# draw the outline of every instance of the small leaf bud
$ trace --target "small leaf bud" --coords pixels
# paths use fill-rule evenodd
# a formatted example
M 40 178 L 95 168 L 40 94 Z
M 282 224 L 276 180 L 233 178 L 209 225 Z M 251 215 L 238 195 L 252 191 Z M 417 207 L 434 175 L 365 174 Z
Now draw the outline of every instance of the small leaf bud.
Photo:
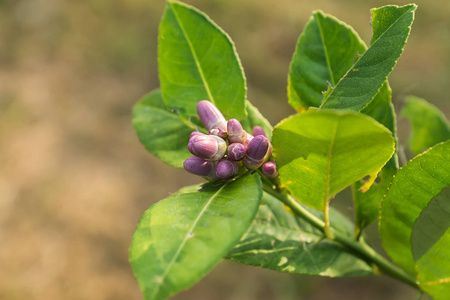
M 208 131 L 216 127 L 221 128 L 226 131 L 227 127 L 225 118 L 215 105 L 209 101 L 203 100 L 197 103 L 197 112 L 201 121 L 205 127 Z
M 246 148 L 243 144 L 237 143 L 232 143 L 232 144 L 228 146 L 228 159 L 232 161 L 239 161 L 243 159 L 245 157 L 246 153 Z
M 221 138 L 213 135 L 195 135 L 190 139 L 187 147 L 190 152 L 194 155 L 201 158 L 208 160 L 214 160 L 212 161 L 220 160 L 225 154 L 227 149 L 227 145 L 225 141 Z

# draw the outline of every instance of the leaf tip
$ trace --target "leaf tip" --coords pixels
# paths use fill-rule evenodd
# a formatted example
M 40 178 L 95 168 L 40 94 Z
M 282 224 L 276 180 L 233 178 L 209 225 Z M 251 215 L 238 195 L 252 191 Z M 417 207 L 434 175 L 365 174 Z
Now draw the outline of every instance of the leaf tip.
M 320 16 L 324 17 L 325 15 L 325 14 L 322 10 L 318 9 L 316 10 L 314 10 L 312 14 L 312 15 L 316 16 Z

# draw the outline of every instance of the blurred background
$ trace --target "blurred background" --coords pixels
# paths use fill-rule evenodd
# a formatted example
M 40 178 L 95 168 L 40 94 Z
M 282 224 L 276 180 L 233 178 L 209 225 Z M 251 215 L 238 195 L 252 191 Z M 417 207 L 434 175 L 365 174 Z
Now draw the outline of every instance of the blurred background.
M 199 178 L 165 165 L 146 151 L 140 144 L 131 125 L 131 108 L 142 95 L 158 86 L 157 59 L 157 29 L 165 4 L 164 0 L 0 0 L 0 299 L 142 299 L 127 259 L 131 238 L 140 216 L 153 203 L 168 196 L 184 185 L 198 183 Z M 274 125 L 295 111 L 287 105 L 286 87 L 288 67 L 297 39 L 313 10 L 321 9 L 353 26 L 368 44 L 371 36 L 370 8 L 390 4 L 405 4 L 409 1 L 305 0 L 185 0 L 211 16 L 234 40 L 248 79 L 248 97 Z M 385 277 L 338 279 L 283 274 L 224 261 L 199 283 L 173 299 L 414 299 L 416 292 L 410 288 Z M 436 105 L 448 115 L 450 108 L 448 90 L 450 80 L 450 1 L 416 0 L 419 6 L 407 48 L 390 77 L 395 105 L 400 108 L 405 94 L 415 94 Z M 405 143 L 408 123 L 400 119 L 400 142 Z M 351 215 L 351 202 L 343 200 L 340 206 Z M 376 241 L 376 225 L 368 228 Z

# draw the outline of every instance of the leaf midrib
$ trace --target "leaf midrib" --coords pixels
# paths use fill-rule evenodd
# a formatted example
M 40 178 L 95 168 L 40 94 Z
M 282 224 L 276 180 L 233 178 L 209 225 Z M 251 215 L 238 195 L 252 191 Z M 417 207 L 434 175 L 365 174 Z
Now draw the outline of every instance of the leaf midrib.
M 215 101 L 214 97 L 213 97 L 209 86 L 204 74 L 198 58 L 193 46 L 193 45 L 186 31 L 175 10 L 171 1 L 167 1 L 168 5 L 171 9 L 180 28 L 183 33 L 183 34 L 190 49 L 196 65 L 208 96 L 212 103 L 216 104 Z
M 383 37 L 387 31 L 389 31 L 392 27 L 393 26 L 403 18 L 407 13 L 411 12 L 411 9 L 415 8 L 414 4 L 413 6 L 412 4 L 411 8 L 410 8 L 402 14 L 401 14 L 399 18 L 388 27 L 373 43 L 372 42 L 370 47 L 379 41 L 381 37 Z M 407 27 L 411 27 L 411 24 L 410 26 Z
M 324 199 L 323 198 L 324 204 L 324 212 L 328 204 L 330 179 L 331 162 L 332 154 L 336 138 L 338 126 L 340 121 L 340 117 L 338 117 L 335 124 L 332 135 L 328 152 L 327 159 L 327 160 L 326 181 Z
M 164 281 L 170 270 L 173 266 L 176 260 L 179 256 L 184 246 L 192 234 L 193 231 L 200 219 L 204 214 L 207 209 L 213 201 L 220 193 L 229 183 L 230 182 L 226 182 L 217 192 L 215 192 L 212 196 L 205 204 L 195 220 L 194 221 L 191 227 L 185 236 L 183 240 L 169 264 L 166 268 L 165 271 L 161 277 L 161 284 L 158 285 L 154 290 L 152 294 L 151 299 L 156 295 L 160 289 L 160 288 L 164 283 Z
M 354 63 L 350 68 L 349 71 L 353 69 L 367 53 L 372 47 L 375 44 L 383 37 L 386 33 L 387 32 L 396 24 L 408 13 L 415 7 L 413 5 L 412 7 L 399 16 L 400 17 L 387 28 L 370 46 L 361 57 L 361 58 Z M 335 87 L 328 95 L 329 96 L 325 98 L 320 106 L 321 109 L 327 101 L 331 96 L 332 95 L 334 90 L 339 86 L 339 83 L 343 81 L 346 77 L 348 73 L 348 71 L 338 82 Z M 367 103 L 365 107 L 361 108 L 359 111 L 363 109 L 372 101 L 376 94 L 375 94 L 373 98 Z M 402 48 L 402 52 L 403 51 L 405 44 Z M 412 25 L 408 26 L 410 28 L 411 26 Z
M 323 35 L 323 31 L 320 22 L 320 17 L 319 19 L 320 13 L 316 13 L 316 18 L 319 30 L 322 43 L 325 56 L 328 69 L 332 86 L 335 86 L 334 77 L 334 76 L 333 72 L 331 68 L 331 64 L 329 58 L 328 50 L 325 43 L 325 39 Z

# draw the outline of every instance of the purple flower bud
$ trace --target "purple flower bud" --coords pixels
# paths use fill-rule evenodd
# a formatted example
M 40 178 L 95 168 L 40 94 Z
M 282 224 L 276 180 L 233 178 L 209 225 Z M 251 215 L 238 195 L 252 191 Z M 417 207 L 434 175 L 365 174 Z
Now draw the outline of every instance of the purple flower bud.
M 193 136 L 198 135 L 204 135 L 204 134 L 198 131 L 195 131 L 191 133 L 189 137 L 190 140 Z
M 269 178 L 274 178 L 278 176 L 278 173 L 276 167 L 276 163 L 273 161 L 269 161 L 265 163 L 264 163 L 262 167 L 262 170 L 263 174 Z
M 239 170 L 239 163 L 224 159 L 220 161 L 217 165 L 215 170 L 217 177 L 224 179 L 232 178 L 233 177 L 237 175 Z
M 247 137 L 245 130 L 243 130 L 242 126 L 238 120 L 234 119 L 230 119 L 227 123 L 228 138 L 231 143 L 242 143 L 242 144 L 246 141 Z
M 226 121 L 224 117 L 214 104 L 206 100 L 203 100 L 197 103 L 197 112 L 201 121 L 205 127 L 208 131 L 216 127 L 222 128 L 225 132 L 227 128 Z
M 247 156 L 251 158 L 251 159 L 258 160 L 264 158 L 269 148 L 269 140 L 264 136 L 261 135 L 254 137 L 250 142 L 247 148 Z
M 253 136 L 256 136 L 261 135 L 266 136 L 265 131 L 261 128 L 263 127 L 258 126 L 254 126 L 253 129 Z
M 209 132 L 210 135 L 214 135 L 219 137 L 225 140 L 226 140 L 228 136 L 227 131 L 219 127 L 218 127 L 211 129 Z
M 245 157 L 246 153 L 246 148 L 243 144 L 237 143 L 232 143 L 232 144 L 228 146 L 228 159 L 234 161 L 239 161 L 243 159 Z
M 189 172 L 190 173 L 200 176 L 209 176 L 214 169 L 214 165 L 213 162 L 207 161 L 204 159 L 194 156 L 186 159 L 183 164 L 185 170 Z
M 243 161 L 244 166 L 250 169 L 255 169 L 262 165 L 265 159 L 269 146 L 269 140 L 264 136 L 260 135 L 253 138 L 249 143 L 247 149 L 247 153 Z
M 264 158 L 259 160 L 253 160 L 247 157 L 246 157 L 242 160 L 242 164 L 247 168 L 251 170 L 254 170 L 260 167 L 264 162 Z
M 213 135 L 195 135 L 190 139 L 187 147 L 190 152 L 194 155 L 201 158 L 208 160 L 214 160 L 212 161 L 220 160 L 225 155 L 227 148 L 227 144 L 223 139 Z
M 252 135 L 247 133 L 246 142 L 245 140 L 244 145 L 247 149 L 249 142 L 250 144 L 250 141 L 255 137 L 253 136 Z

